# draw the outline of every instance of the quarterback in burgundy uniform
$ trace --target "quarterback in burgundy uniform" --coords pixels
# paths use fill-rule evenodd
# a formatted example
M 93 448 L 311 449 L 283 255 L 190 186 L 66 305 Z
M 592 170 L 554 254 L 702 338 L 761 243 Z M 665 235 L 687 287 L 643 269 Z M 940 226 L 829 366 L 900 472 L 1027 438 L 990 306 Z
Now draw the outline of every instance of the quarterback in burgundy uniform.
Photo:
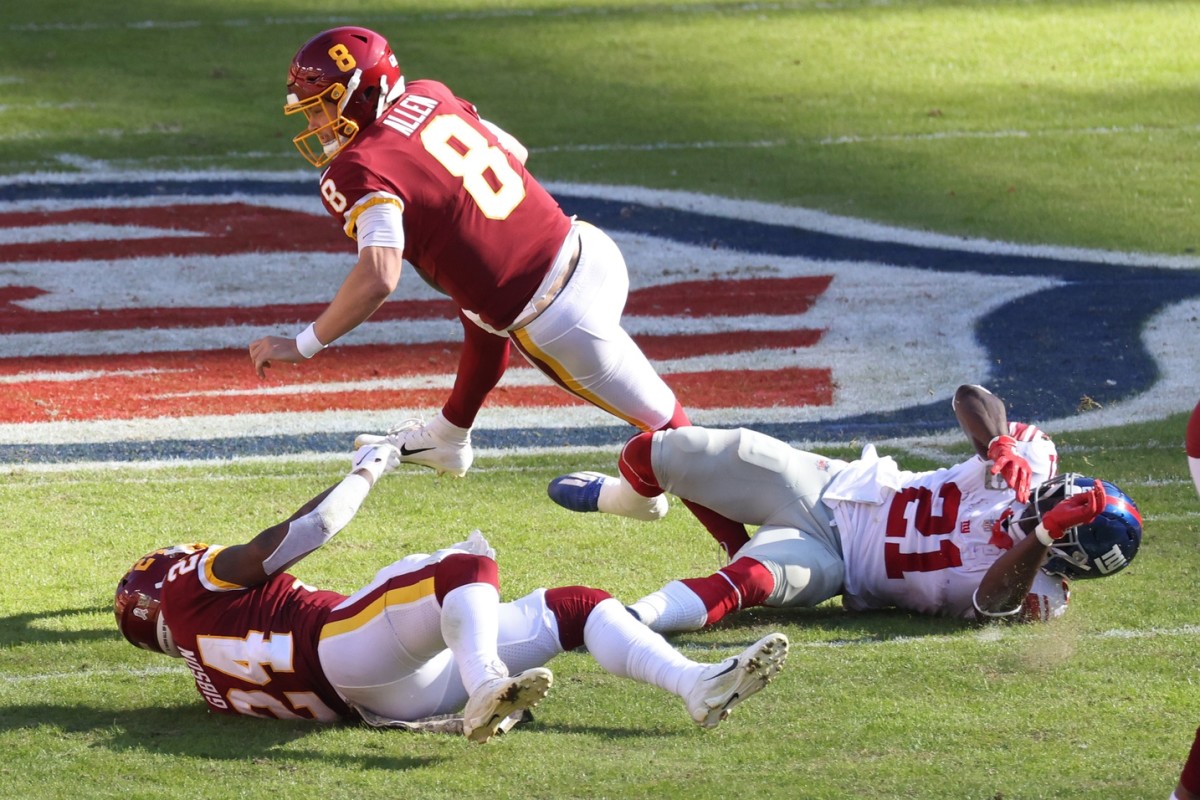
M 132 644 L 184 659 L 202 696 L 212 711 L 272 718 L 329 721 L 354 717 L 379 726 L 428 727 L 459 732 L 476 742 L 487 742 L 545 696 L 554 677 L 543 665 L 560 652 L 584 646 L 608 672 L 655 685 L 680 697 L 695 723 L 710 729 L 726 718 L 733 707 L 763 688 L 783 666 L 789 644 L 782 634 L 769 634 L 740 654 L 715 665 L 693 662 L 629 615 L 621 604 L 602 591 L 581 586 L 537 590 L 513 602 L 500 603 L 495 553 L 478 530 L 463 542 L 431 554 L 412 554 L 380 570 L 371 583 L 351 596 L 311 588 L 285 570 L 327 541 L 351 520 L 378 479 L 402 461 L 397 447 L 384 441 L 358 448 L 351 474 L 301 507 L 292 517 L 261 532 L 248 543 L 226 547 L 195 544 L 158 549 L 138 560 L 119 583 L 114 601 L 117 625 Z
M 320 192 L 325 208 L 358 246 L 359 259 L 326 309 L 297 338 L 267 336 L 250 343 L 250 355 L 260 377 L 271 363 L 306 360 L 369 318 L 397 287 L 405 261 L 459 306 L 464 329 L 464 346 L 454 387 L 441 412 L 431 421 L 408 420 L 392 431 L 389 440 L 400 448 L 404 460 L 462 477 L 473 461 L 469 435 L 480 407 L 507 369 L 510 345 L 564 390 L 647 432 L 689 424 L 688 417 L 669 388 L 620 324 L 629 286 L 627 266 L 616 244 L 600 229 L 569 217 L 523 166 L 528 152 L 513 136 L 480 117 L 475 107 L 435 80 L 406 81 L 387 39 L 369 29 L 340 26 L 317 35 L 298 50 L 289 69 L 287 114 L 304 113 L 309 126 L 293 140 L 306 160 L 321 167 Z M 606 511 L 647 520 L 659 519 L 668 509 L 665 498 L 606 491 L 600 502 Z M 729 552 L 747 540 L 745 527 L 685 501 Z
M 1136 554 L 1142 534 L 1141 516 L 1132 501 L 1113 484 L 1072 474 L 1057 477 L 1057 451 L 1052 441 L 1035 426 L 1008 422 L 1003 402 L 982 387 L 969 384 L 958 388 L 952 406 L 977 455 L 952 467 L 926 472 L 902 471 L 890 457 L 880 458 L 869 445 L 860 460 L 848 462 L 794 449 L 775 439 L 749 430 L 713 430 L 697 427 L 637 435 L 624 447 L 619 465 L 629 487 L 646 494 L 669 492 L 697 499 L 720 513 L 760 528 L 729 565 L 709 577 L 673 581 L 629 608 L 655 631 L 695 630 L 745 606 L 811 607 L 840 594 L 847 610 L 899 608 L 925 614 L 975 619 L 997 617 L 1046 620 L 1064 613 L 1068 600 L 1068 579 L 1102 577 L 1123 569 Z M 575 473 L 552 481 L 550 496 L 565 503 L 608 478 L 598 473 Z

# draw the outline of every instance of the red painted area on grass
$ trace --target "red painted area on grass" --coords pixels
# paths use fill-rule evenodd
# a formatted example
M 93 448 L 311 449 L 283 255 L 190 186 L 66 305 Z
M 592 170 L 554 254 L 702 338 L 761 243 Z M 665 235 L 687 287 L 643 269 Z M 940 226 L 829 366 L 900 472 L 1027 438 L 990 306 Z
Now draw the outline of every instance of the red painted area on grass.
M 326 306 L 325 302 L 306 304 L 279 304 L 254 307 L 234 306 L 207 306 L 40 311 L 25 308 L 19 304 L 47 293 L 38 287 L 0 286 L 0 335 L 16 333 L 52 333 L 97 330 L 162 329 L 214 327 L 229 325 L 295 325 L 313 320 Z M 803 314 L 827 287 L 832 277 L 826 276 L 783 279 L 756 279 L 752 281 L 699 281 L 631 290 L 625 314 L 694 317 L 717 316 L 743 316 L 749 312 L 770 316 Z M 384 304 L 372 317 L 374 321 L 443 319 L 456 317 L 455 305 L 448 299 L 404 300 L 401 287 L 400 296 Z M 773 300 L 770 306 L 754 307 L 750 299 L 756 291 Z M 742 287 L 741 283 L 754 283 L 754 287 Z
M 806 313 L 832 282 L 832 275 L 791 278 L 755 278 L 734 280 L 726 279 L 691 281 L 661 285 L 631 293 L 625 309 L 626 315 L 652 316 L 660 315 L 693 317 L 722 316 L 744 317 L 752 314 L 774 316 Z
M 440 407 L 448 390 L 443 388 L 307 391 L 299 384 L 297 393 L 275 394 L 196 395 L 184 386 L 189 376 L 166 372 L 134 381 L 116 377 L 76 383 L 30 383 L 11 393 L 8 386 L 0 403 L 0 422 L 42 422 L 76 420 L 102 420 L 258 413 L 285 413 L 392 408 L 428 409 Z M 664 376 L 686 408 L 757 407 L 828 405 L 832 403 L 832 375 L 828 369 L 785 368 L 780 370 L 683 372 Z M 559 407 L 584 404 L 555 385 L 499 387 L 488 397 L 487 407 Z
M 458 361 L 460 341 L 421 344 L 338 346 L 305 364 L 274 367 L 265 381 L 256 378 L 246 350 L 230 350 L 0 359 L 0 376 L 12 381 L 0 386 L 0 423 L 178 417 L 213 414 L 266 413 L 439 407 L 449 390 L 441 387 L 387 388 L 339 387 L 327 392 L 313 385 L 451 377 Z M 146 270 L 164 269 L 159 258 L 290 252 L 329 253 L 351 266 L 355 246 L 326 216 L 234 202 L 11 213 L 0 215 L 0 228 L 44 228 L 44 241 L 0 244 L 0 263 L 53 262 L 145 260 Z M 95 307 L 38 311 L 24 305 L 49 291 L 36 285 L 0 285 L 0 334 L 82 334 L 115 330 L 194 329 L 233 326 L 278 326 L 281 332 L 296 329 L 323 311 L 326 302 L 251 306 L 219 305 L 221 296 L 179 298 L 190 305 L 174 308 L 99 308 L 114 305 L 109 297 L 92 298 Z M 684 318 L 803 315 L 829 287 L 832 275 L 802 277 L 695 280 L 635 289 L 629 295 L 625 316 Z M 832 405 L 832 370 L 786 367 L 665 374 L 686 408 Z M 716 333 L 643 335 L 635 338 L 649 358 L 656 361 L 813 347 L 820 340 L 821 330 L 798 329 L 781 331 L 740 330 Z M 582 404 L 557 386 L 499 386 L 488 399 L 488 407 L 558 407 Z M 455 307 L 449 299 L 405 300 L 403 284 L 396 297 L 375 313 L 373 321 L 454 319 Z M 80 224 L 160 230 L 158 235 L 83 241 L 56 241 L 55 231 Z M 67 380 L 21 379 L 34 373 L 92 373 Z M 285 393 L 263 394 L 264 388 L 282 388 Z M 514 353 L 513 365 L 525 365 Z
M 255 376 L 247 351 L 232 350 L 74 357 L 0 359 L 0 376 L 18 376 L 34 373 L 103 373 L 97 376 L 68 380 L 18 380 L 4 385 L 0 397 L 0 423 L 288 411 L 334 408 L 376 408 L 396 404 L 413 407 L 439 406 L 447 389 L 364 389 L 332 392 L 303 391 L 304 385 L 363 382 L 454 374 L 461 345 L 458 341 L 414 345 L 338 346 L 301 365 L 283 365 L 270 369 L 266 381 Z M 748 405 L 758 406 L 827 404 L 833 401 L 829 370 L 803 370 L 803 381 L 791 369 L 667 375 L 667 381 L 696 408 Z M 656 360 L 759 350 L 807 347 L 819 340 L 819 331 L 802 330 L 785 332 L 735 332 L 689 336 L 644 336 L 637 339 L 649 357 Z M 547 387 L 499 387 L 487 401 L 500 406 L 567 405 L 576 402 L 559 388 Z M 276 395 L 250 394 L 265 389 L 291 386 L 297 391 Z M 203 392 L 244 392 L 212 396 L 196 395 Z M 512 365 L 524 365 L 520 356 L 513 356 Z
M 81 223 L 163 229 L 203 235 L 79 241 L 43 241 L 0 245 L 0 262 L 104 260 L 194 255 L 222 255 L 259 252 L 343 252 L 351 260 L 355 250 L 354 243 L 339 230 L 333 220 L 304 213 L 242 203 L 219 203 L 128 208 L 91 208 L 60 211 L 26 212 L 0 214 L 0 228 L 46 227 L 48 239 L 52 239 L 55 227 Z
M 44 294 L 42 290 L 31 287 L 0 287 L 0 335 L 16 333 L 54 333 L 96 330 L 162 329 L 198 328 L 237 325 L 298 325 L 309 322 L 322 312 L 328 303 L 266 305 L 255 307 L 219 307 L 143 308 L 43 311 L 25 309 L 13 302 Z M 403 319 L 421 320 L 455 318 L 457 309 L 449 299 L 424 300 L 392 301 L 384 304 L 371 318 L 376 321 Z

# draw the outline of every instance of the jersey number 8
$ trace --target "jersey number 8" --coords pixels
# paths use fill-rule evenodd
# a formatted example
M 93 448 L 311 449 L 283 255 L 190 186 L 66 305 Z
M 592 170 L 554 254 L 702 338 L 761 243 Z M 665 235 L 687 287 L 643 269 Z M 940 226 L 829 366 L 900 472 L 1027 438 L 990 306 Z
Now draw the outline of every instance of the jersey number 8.
M 505 220 L 527 195 L 521 177 L 511 166 L 504 151 L 488 142 L 486 138 L 463 119 L 452 115 L 441 115 L 434 118 L 419 134 L 425 150 L 452 175 L 462 179 L 464 188 L 487 219 Z M 458 148 L 452 145 L 453 140 L 459 144 Z

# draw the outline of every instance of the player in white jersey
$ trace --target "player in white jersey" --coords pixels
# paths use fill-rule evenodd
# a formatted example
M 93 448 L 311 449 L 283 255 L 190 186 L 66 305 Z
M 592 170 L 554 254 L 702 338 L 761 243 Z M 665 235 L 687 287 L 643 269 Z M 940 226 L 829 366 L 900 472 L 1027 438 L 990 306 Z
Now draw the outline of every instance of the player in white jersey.
M 1068 580 L 1113 574 L 1126 566 L 1136 553 L 1142 532 L 1140 514 L 1131 500 L 1113 484 L 1072 474 L 1057 477 L 1057 451 L 1051 439 L 1034 426 L 1008 422 L 1003 402 L 981 386 L 969 385 L 958 388 L 953 404 L 957 419 L 978 453 L 949 468 L 925 472 L 906 471 L 868 446 L 859 460 L 849 462 L 797 450 L 776 439 L 745 429 L 719 430 L 696 427 L 638 435 L 623 448 L 619 465 L 625 485 L 647 496 L 664 491 L 692 499 L 759 530 L 726 567 L 707 577 L 674 581 L 630 606 L 631 611 L 657 632 L 696 630 L 746 606 L 809 607 L 839 595 L 851 611 L 895 607 L 925 614 L 970 618 L 1050 619 L 1064 612 L 1068 599 Z M 594 491 L 596 484 L 614 481 L 598 473 L 577 473 L 551 482 L 551 497 Z

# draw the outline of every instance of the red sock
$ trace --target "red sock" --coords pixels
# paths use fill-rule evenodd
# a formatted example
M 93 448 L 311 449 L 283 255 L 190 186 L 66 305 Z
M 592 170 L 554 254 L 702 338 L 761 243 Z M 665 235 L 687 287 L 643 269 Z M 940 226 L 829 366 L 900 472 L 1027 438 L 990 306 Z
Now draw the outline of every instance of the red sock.
M 651 470 L 650 449 L 650 434 L 642 434 L 629 441 L 622 452 L 620 462 L 621 473 L 639 494 L 650 497 L 663 492 Z M 680 498 L 686 506 L 719 544 L 730 559 L 750 538 L 744 525 L 692 500 Z M 677 401 L 674 415 L 663 429 L 691 426 L 690 422 L 681 405 Z
M 703 525 L 710 534 L 719 544 L 729 558 L 733 557 L 743 545 L 750 540 L 745 525 L 722 515 L 700 504 L 690 500 L 680 498 L 684 504 Z
M 683 427 L 687 427 L 692 425 L 688 416 L 680 403 L 676 401 L 675 409 L 672 417 L 661 429 L 670 429 Z
M 505 372 L 509 362 L 510 349 L 509 339 L 491 334 L 466 318 L 459 312 L 464 332 L 464 344 L 459 360 L 455 382 L 450 395 L 442 410 L 443 417 L 454 425 L 464 428 L 471 428 L 487 396 L 497 384 Z
M 770 571 L 759 562 L 749 556 L 735 561 L 707 578 L 685 579 L 681 581 L 701 599 L 708 611 L 706 626 L 715 623 L 731 612 L 760 605 L 774 589 L 774 579 Z
M 651 448 L 653 433 L 643 432 L 632 437 L 622 449 L 618 462 L 618 468 L 621 474 L 638 494 L 644 497 L 653 497 L 662 494 L 663 490 L 653 472 L 651 461 Z

